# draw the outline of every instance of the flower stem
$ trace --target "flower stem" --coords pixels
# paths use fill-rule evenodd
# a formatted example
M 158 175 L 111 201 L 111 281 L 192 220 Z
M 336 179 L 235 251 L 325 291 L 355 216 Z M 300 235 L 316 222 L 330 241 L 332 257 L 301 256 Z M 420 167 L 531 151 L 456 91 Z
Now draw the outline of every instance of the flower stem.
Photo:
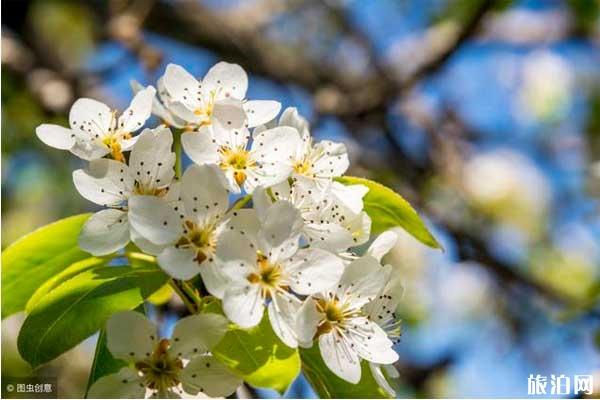
M 170 279 L 169 282 L 170 285 L 173 289 L 178 295 L 186 306 L 191 314 L 196 314 L 197 312 L 196 308 L 193 302 L 188 297 L 184 291 L 181 286 L 182 281 L 179 281 L 174 279 Z
M 182 157 L 181 134 L 182 134 L 181 130 L 175 130 L 174 135 L 174 151 L 176 156 L 175 169 L 175 175 L 177 179 L 181 178 L 182 172 Z
M 192 285 L 185 281 L 181 281 L 183 291 L 192 299 L 198 311 L 199 312 L 203 304 L 203 300 L 201 296 L 200 296 L 198 292 Z

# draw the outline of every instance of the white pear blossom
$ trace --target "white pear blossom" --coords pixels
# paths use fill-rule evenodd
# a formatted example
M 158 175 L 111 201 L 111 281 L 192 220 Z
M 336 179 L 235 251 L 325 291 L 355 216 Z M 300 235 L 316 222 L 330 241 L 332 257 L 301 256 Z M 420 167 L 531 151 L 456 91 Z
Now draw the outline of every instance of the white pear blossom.
M 67 150 L 85 160 L 93 160 L 101 158 L 108 154 L 118 161 L 124 161 L 123 151 L 127 151 L 131 149 L 138 137 L 132 137 L 132 133 L 140 129 L 151 114 L 152 103 L 156 90 L 150 86 L 136 93 L 128 108 L 119 117 L 116 110 L 112 110 L 106 105 L 98 101 L 87 98 L 78 99 L 73 105 L 69 114 L 70 129 L 52 124 L 42 124 L 36 128 L 36 134 L 41 141 L 50 146 L 58 149 Z
M 200 393 L 213 397 L 221 397 L 231 395 L 243 381 L 234 375 L 208 352 L 221 340 L 227 329 L 227 319 L 217 314 L 204 314 L 189 316 L 178 321 L 170 339 L 158 337 L 158 328 L 138 312 L 127 311 L 114 314 L 109 320 L 106 327 L 107 347 L 114 358 L 126 361 L 129 364 L 115 373 L 101 377 L 90 387 L 88 398 L 174 398 L 194 396 Z
M 296 347 L 298 343 L 294 329 L 296 315 L 301 302 L 296 295 L 309 295 L 329 288 L 336 284 L 343 272 L 344 265 L 341 259 L 332 253 L 321 249 L 313 248 L 299 249 L 298 235 L 301 222 L 299 213 L 290 202 L 278 201 L 268 208 L 261 217 L 261 224 L 257 229 L 235 232 L 231 231 L 224 235 L 229 246 L 223 246 L 218 253 L 219 258 L 225 263 L 225 270 L 232 279 L 225 290 L 223 298 L 223 309 L 228 318 L 242 327 L 247 328 L 257 325 L 262 319 L 265 306 L 273 330 L 284 343 L 291 347 Z
M 382 267 L 376 259 L 369 254 L 351 262 L 346 268 L 337 286 L 331 290 L 312 295 L 302 305 L 298 315 L 296 329 L 300 346 L 311 347 L 313 340 L 317 340 L 321 355 L 328 368 L 339 377 L 351 383 L 358 383 L 361 378 L 361 359 L 374 363 L 386 365 L 396 361 L 398 356 L 392 347 L 393 343 L 382 328 L 372 320 L 364 306 L 376 299 L 386 285 L 391 270 L 390 266 Z
M 231 246 L 227 242 L 221 240 L 221 235 L 228 229 L 238 230 L 243 228 L 246 224 L 255 225 L 253 210 L 233 210 L 228 212 L 228 195 L 216 167 L 207 165 L 203 166 L 193 165 L 186 170 L 182 178 L 179 201 L 170 204 L 151 196 L 137 196 L 130 201 L 130 223 L 140 237 L 133 237 L 133 241 L 145 252 L 156 255 L 159 266 L 171 276 L 177 279 L 188 280 L 200 273 L 209 292 L 217 297 L 222 297 L 227 281 L 216 258 L 216 252 L 220 246 Z
M 282 114 L 279 121 L 279 127 L 284 126 L 294 128 L 295 132 L 289 140 L 292 151 L 286 162 L 293 171 L 292 177 L 299 180 L 306 180 L 315 186 L 315 195 L 321 195 L 331 184 L 332 178 L 341 176 L 349 168 L 349 160 L 345 144 L 326 140 L 314 143 L 309 131 L 308 122 L 298 114 L 296 108 L 287 108 Z M 260 134 L 265 128 L 260 126 L 254 134 Z
M 276 117 L 281 107 L 280 102 L 264 100 L 250 101 L 245 100 L 248 83 L 246 72 L 238 65 L 224 62 L 219 62 L 210 69 L 200 82 L 179 65 L 169 64 L 163 78 L 165 90 L 169 100 L 166 104 L 171 112 L 186 122 L 186 126 L 191 130 L 195 130 L 203 126 L 211 126 L 219 130 L 238 129 L 244 126 L 251 127 L 266 123 Z
M 249 149 L 248 147 L 250 136 L 248 130 L 244 127 L 231 130 L 211 130 L 204 126 L 197 132 L 182 135 L 182 145 L 187 155 L 196 163 L 200 165 L 211 164 L 217 165 L 225 175 L 229 190 L 235 193 L 241 192 L 242 187 L 249 195 L 258 186 L 268 187 L 283 181 L 289 177 L 293 169 L 284 161 L 292 155 L 295 130 L 289 127 L 279 127 L 263 131 L 255 136 Z
M 177 186 L 172 184 L 174 173 L 175 154 L 171 150 L 173 140 L 171 131 L 164 126 L 152 130 L 147 128 L 139 135 L 130 155 L 129 164 L 105 158 L 91 161 L 86 169 L 80 169 L 73 172 L 73 180 L 76 188 L 83 197 L 107 208 L 92 215 L 83 226 L 79 239 L 80 247 L 94 255 L 103 255 L 112 253 L 124 247 L 130 241 L 129 202 L 132 197 L 141 195 L 170 200 L 177 197 Z
M 301 232 L 303 239 L 312 247 L 324 248 L 337 253 L 345 252 L 348 248 L 365 243 L 369 238 L 371 223 L 369 216 L 363 210 L 362 198 L 369 189 L 362 185 L 353 185 L 341 189 L 332 185 L 317 197 L 314 193 L 317 189 L 312 185 L 303 180 L 295 180 L 292 185 L 286 180 L 279 184 L 271 186 L 269 194 L 263 191 L 254 193 L 253 200 L 255 208 L 260 216 L 275 200 L 286 200 L 293 204 L 299 211 L 303 221 Z M 334 186 L 339 197 L 333 192 Z

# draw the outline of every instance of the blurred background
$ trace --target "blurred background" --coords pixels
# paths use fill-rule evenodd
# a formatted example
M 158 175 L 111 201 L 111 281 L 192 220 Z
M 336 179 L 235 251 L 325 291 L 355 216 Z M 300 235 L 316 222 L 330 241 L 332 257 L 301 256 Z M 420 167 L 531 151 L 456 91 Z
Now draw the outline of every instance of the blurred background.
M 197 1 L 187 0 L 41 1 L 3 1 L 2 26 L 2 247 L 47 222 L 95 208 L 79 196 L 71 183 L 71 171 L 83 164 L 75 157 L 43 145 L 34 135 L 36 125 L 49 121 L 66 125 L 68 110 L 75 99 L 85 96 L 100 99 L 114 107 L 126 107 L 131 97 L 130 79 L 153 85 L 169 62 L 179 63 L 200 78 L 218 60 L 240 63 L 250 74 L 249 99 L 279 99 L 285 107 L 295 105 L 311 122 L 314 136 L 346 142 L 353 161 L 349 173 L 379 180 L 407 198 L 420 212 L 447 251 L 432 251 L 405 234 L 388 259 L 404 277 L 405 293 L 400 309 L 404 333 L 398 346 L 399 397 L 526 397 L 529 374 L 595 375 L 595 394 L 600 394 L 600 3 L 595 0 L 303 0 Z M 93 338 L 35 373 L 59 377 L 60 396 L 77 397 L 83 394 L 95 343 Z M 17 355 L 15 341 L 22 316 L 16 315 L 2 322 L 2 375 L 21 376 L 33 373 Z M 154 309 L 156 318 L 169 322 L 180 306 L 172 301 Z M 315 396 L 301 377 L 287 393 L 288 398 Z M 241 395 L 274 396 L 274 392 L 247 389 Z

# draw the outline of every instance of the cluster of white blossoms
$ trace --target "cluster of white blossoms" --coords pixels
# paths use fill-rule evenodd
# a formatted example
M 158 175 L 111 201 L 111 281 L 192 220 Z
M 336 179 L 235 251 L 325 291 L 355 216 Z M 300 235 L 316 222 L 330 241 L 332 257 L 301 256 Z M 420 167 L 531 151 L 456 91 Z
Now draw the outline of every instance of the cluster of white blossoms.
M 323 359 L 332 372 L 349 382 L 356 383 L 361 379 L 361 360 L 369 361 L 375 379 L 391 392 L 380 366 L 393 364 L 398 357 L 392 347 L 400 332 L 394 311 L 398 302 L 399 285 L 388 266 L 381 265 L 382 256 L 396 244 L 396 234 L 389 230 L 378 237 L 361 257 L 354 249 L 370 240 L 371 220 L 363 208 L 363 198 L 369 189 L 361 185 L 345 186 L 333 179 L 342 176 L 350 166 L 345 144 L 325 140 L 314 142 L 307 121 L 293 108 L 287 108 L 277 120 L 281 105 L 275 101 L 246 100 L 247 76 L 240 66 L 221 62 L 212 67 L 200 82 L 180 66 L 170 64 L 157 84 L 158 90 L 133 83 L 136 94 L 129 107 L 120 116 L 100 102 L 80 98 L 69 112 L 70 129 L 54 125 L 40 125 L 36 133 L 45 144 L 68 151 L 90 162 L 87 168 L 73 172 L 76 189 L 87 199 L 106 208 L 89 218 L 80 235 L 80 247 L 95 255 L 111 254 L 132 242 L 141 250 L 156 257 L 158 265 L 174 279 L 188 280 L 199 274 L 208 292 L 220 300 L 226 317 L 244 329 L 258 325 L 266 312 L 274 332 L 286 345 L 308 347 L 317 344 Z M 192 163 L 181 177 L 176 176 L 177 148 L 172 129 Z M 153 113 L 163 124 L 133 136 Z M 158 341 L 152 357 L 171 357 Z M 251 201 L 229 202 L 234 196 Z M 137 360 L 140 365 L 151 361 Z M 247 202 L 253 208 L 242 208 Z

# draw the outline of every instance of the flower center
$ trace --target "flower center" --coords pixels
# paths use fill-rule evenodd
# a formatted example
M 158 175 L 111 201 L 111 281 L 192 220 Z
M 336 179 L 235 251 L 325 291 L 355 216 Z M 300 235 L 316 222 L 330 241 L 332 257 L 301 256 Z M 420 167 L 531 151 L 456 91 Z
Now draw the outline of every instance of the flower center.
M 214 108 L 214 103 L 215 93 L 211 93 L 210 99 L 202 104 L 202 106 L 195 109 L 193 113 L 198 117 L 199 117 L 199 121 L 197 123 L 198 127 L 206 126 L 211 124 L 211 118 L 213 114 Z
M 184 229 L 184 234 L 178 241 L 174 247 L 193 248 L 196 254 L 195 261 L 200 264 L 206 260 L 212 261 L 215 250 L 216 252 L 217 238 L 215 232 L 215 223 L 210 223 L 203 225 L 197 224 L 191 221 L 187 220 L 183 223 Z
M 303 159 L 305 160 L 301 160 L 294 163 L 293 168 L 296 173 L 300 175 L 310 176 L 314 175 L 311 173 L 312 165 L 307 159 Z
M 150 195 L 160 197 L 162 197 L 167 194 L 169 189 L 168 186 L 160 188 L 156 187 L 156 185 L 151 182 L 147 183 L 140 182 L 136 180 L 134 183 L 133 193 L 140 195 Z
M 268 297 L 271 290 L 277 289 L 281 282 L 283 274 L 283 268 L 278 264 L 274 264 L 270 263 L 266 256 L 259 252 L 257 255 L 257 261 L 258 271 L 252 273 L 247 276 L 247 280 L 252 283 L 258 284 L 261 286 L 263 293 L 263 297 Z
M 318 299 L 316 305 L 317 311 L 322 314 L 322 319 L 318 326 L 315 338 L 321 335 L 329 332 L 335 329 L 343 329 L 344 323 L 349 319 L 355 316 L 356 312 L 350 309 L 347 304 L 343 303 L 336 298 L 338 297 L 334 297 L 326 300 L 324 299 Z
M 183 368 L 183 363 L 181 359 L 169 355 L 168 350 L 170 344 L 167 339 L 162 339 L 157 345 L 152 354 L 142 361 L 136 362 L 135 367 L 141 374 L 143 384 L 148 388 L 153 390 L 162 391 L 177 385 L 180 383 L 179 375 Z
M 229 169 L 233 169 L 234 179 L 238 185 L 242 185 L 245 181 L 247 177 L 246 170 L 255 166 L 256 163 L 251 156 L 249 151 L 242 147 L 232 148 L 224 146 L 219 149 L 221 156 L 221 161 L 219 165 L 221 169 L 225 170 Z

